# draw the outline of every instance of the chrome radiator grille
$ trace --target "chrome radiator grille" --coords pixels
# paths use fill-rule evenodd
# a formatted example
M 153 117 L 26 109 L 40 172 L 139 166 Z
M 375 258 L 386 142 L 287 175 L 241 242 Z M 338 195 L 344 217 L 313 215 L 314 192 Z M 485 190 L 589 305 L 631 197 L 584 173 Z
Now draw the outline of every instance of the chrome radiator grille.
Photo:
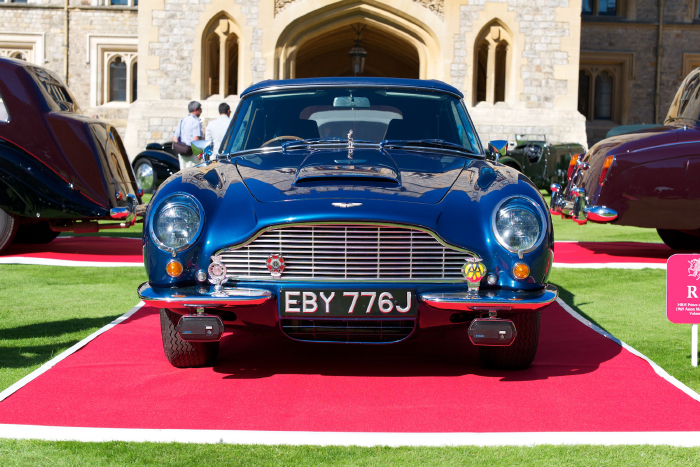
M 303 225 L 290 227 L 282 227 L 266 231 L 244 246 L 225 249 L 218 253 L 226 265 L 228 277 L 239 280 L 268 280 L 272 277 L 265 262 L 271 254 L 280 254 L 284 257 L 285 267 L 280 280 L 350 280 L 425 281 L 436 280 L 463 281 L 461 269 L 467 258 L 475 255 L 470 252 L 444 246 L 431 234 L 421 230 L 403 227 L 368 225 Z

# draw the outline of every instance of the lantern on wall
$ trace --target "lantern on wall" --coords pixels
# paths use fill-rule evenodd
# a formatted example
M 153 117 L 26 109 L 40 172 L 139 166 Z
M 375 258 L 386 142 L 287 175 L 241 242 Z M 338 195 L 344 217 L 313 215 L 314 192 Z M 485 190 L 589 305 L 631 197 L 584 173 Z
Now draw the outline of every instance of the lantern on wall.
M 364 69 L 367 52 L 362 46 L 361 39 L 361 33 L 366 26 L 358 24 L 357 26 L 351 26 L 354 31 L 356 32 L 357 36 L 355 40 L 355 45 L 349 50 L 348 54 L 350 58 L 352 71 L 355 77 L 356 76 L 363 73 Z

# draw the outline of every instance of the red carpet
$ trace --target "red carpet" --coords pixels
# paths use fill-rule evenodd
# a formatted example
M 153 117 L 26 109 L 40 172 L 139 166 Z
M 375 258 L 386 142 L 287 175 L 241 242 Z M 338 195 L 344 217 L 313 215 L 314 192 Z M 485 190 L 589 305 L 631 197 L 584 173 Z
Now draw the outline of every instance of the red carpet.
M 612 262 L 619 263 L 656 263 L 665 264 L 668 257 L 679 252 L 661 243 L 617 242 L 555 242 L 555 263 L 608 263 Z
M 60 237 L 50 243 L 42 245 L 11 245 L 0 258 L 4 262 L 11 262 L 11 258 L 42 258 L 46 259 L 93 262 L 125 262 L 142 263 L 141 239 L 98 237 Z M 677 252 L 663 244 L 626 242 L 557 242 L 555 246 L 555 263 L 577 264 L 596 263 L 656 263 L 665 264 L 667 258 Z
M 466 340 L 466 332 L 435 333 L 398 345 L 367 347 L 297 343 L 274 334 L 254 335 L 240 332 L 223 338 L 222 350 L 214 368 L 178 370 L 170 366 L 162 353 L 157 310 L 144 308 L 0 403 L 0 423 L 94 427 L 373 432 L 535 432 L 558 431 L 692 431 L 700 428 L 700 404 L 655 374 L 650 365 L 573 319 L 556 303 L 542 314 L 542 339 L 533 368 L 519 373 L 481 370 L 475 348 L 460 344 Z
M 142 246 L 141 239 L 127 238 L 93 237 L 59 237 L 49 243 L 36 245 L 24 244 L 12 244 L 0 257 L 4 259 L 15 257 L 94 262 L 133 262 L 143 264 Z

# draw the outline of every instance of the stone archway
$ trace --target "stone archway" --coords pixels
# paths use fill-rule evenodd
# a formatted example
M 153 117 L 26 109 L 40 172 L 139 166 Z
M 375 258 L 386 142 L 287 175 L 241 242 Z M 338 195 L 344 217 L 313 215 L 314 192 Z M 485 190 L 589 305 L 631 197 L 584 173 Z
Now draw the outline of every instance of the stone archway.
M 347 53 L 354 44 L 355 35 L 351 28 L 353 24 L 361 23 L 367 27 L 362 34 L 363 45 L 368 52 L 364 76 L 406 77 L 426 79 L 434 77 L 434 70 L 439 70 L 439 40 L 427 25 L 418 19 L 379 3 L 366 3 L 361 0 L 349 3 L 343 2 L 313 11 L 291 22 L 279 36 L 276 47 L 274 77 L 280 79 L 319 76 L 342 76 L 350 74 L 350 61 Z
M 302 44 L 296 54 L 295 73 L 295 78 L 304 78 L 330 76 L 353 76 L 348 55 L 349 48 L 353 47 L 356 34 L 349 26 L 344 26 L 307 41 Z M 361 37 L 363 46 L 367 52 L 365 68 L 363 76 L 371 76 L 405 78 L 418 78 L 420 74 L 420 60 L 417 49 L 409 42 L 399 37 L 377 27 L 367 26 L 362 32 Z

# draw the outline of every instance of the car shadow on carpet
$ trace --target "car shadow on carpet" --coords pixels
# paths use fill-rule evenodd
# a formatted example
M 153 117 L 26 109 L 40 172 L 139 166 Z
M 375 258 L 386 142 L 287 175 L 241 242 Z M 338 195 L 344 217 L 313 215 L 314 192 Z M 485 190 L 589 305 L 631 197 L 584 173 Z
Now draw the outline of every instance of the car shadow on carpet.
M 322 344 L 295 342 L 277 333 L 255 334 L 239 331 L 225 336 L 221 341 L 220 352 L 213 371 L 226 375 L 224 379 L 252 379 L 265 378 L 280 374 L 313 374 L 350 377 L 455 377 L 467 375 L 500 378 L 502 382 L 517 381 L 531 381 L 589 373 L 595 371 L 603 363 L 616 357 L 623 350 L 619 345 L 595 332 L 575 319 L 556 303 L 542 311 L 540 339 L 537 355 L 531 369 L 520 371 L 489 370 L 481 367 L 478 348 L 470 344 L 465 327 L 425 332 L 415 338 L 400 343 L 388 345 Z

